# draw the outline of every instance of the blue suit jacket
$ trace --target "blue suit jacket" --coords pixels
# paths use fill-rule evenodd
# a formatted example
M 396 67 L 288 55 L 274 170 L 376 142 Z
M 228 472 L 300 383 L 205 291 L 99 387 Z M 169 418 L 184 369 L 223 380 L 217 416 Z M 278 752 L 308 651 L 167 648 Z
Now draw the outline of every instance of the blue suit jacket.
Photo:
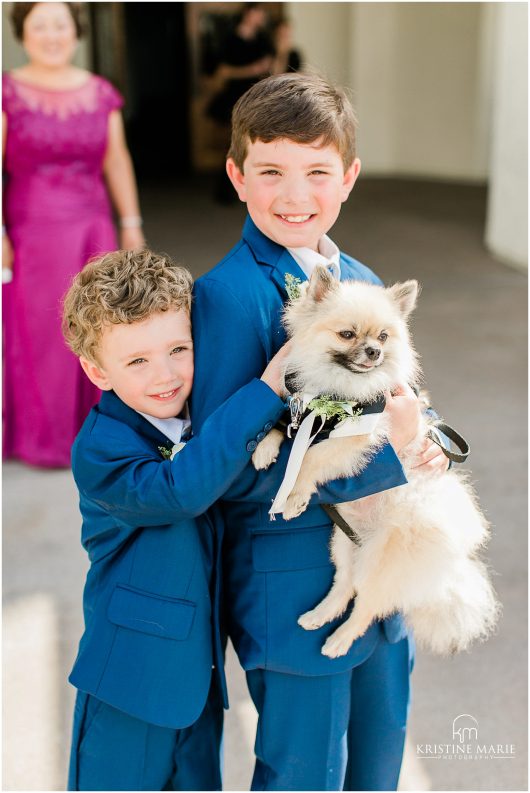
M 224 582 L 230 634 L 245 669 L 263 668 L 297 674 L 318 675 L 340 672 L 365 661 L 380 638 L 381 626 L 374 623 L 342 659 L 329 659 L 321 654 L 321 645 L 337 623 L 309 633 L 297 625 L 298 615 L 315 606 L 330 589 L 334 570 L 329 558 L 330 520 L 317 503 L 336 503 L 355 499 L 406 483 L 402 467 L 388 443 L 358 477 L 333 481 L 319 491 L 304 514 L 287 523 L 280 517 L 272 523 L 267 511 L 282 479 L 290 445 L 284 442 L 277 463 L 268 471 L 257 475 L 250 464 L 225 494 L 215 513 L 218 522 L 224 521 Z M 193 319 L 196 372 L 191 404 L 193 425 L 197 430 L 224 399 L 262 370 L 286 339 L 280 316 L 286 299 L 285 278 L 287 272 L 303 280 L 307 278 L 286 249 L 270 240 L 247 218 L 241 240 L 219 264 L 196 282 Z M 341 253 L 342 278 L 381 282 L 367 267 Z M 401 617 L 397 615 L 383 622 L 385 638 L 395 643 L 407 634 Z
M 264 382 L 252 380 L 206 421 L 199 437 L 193 437 L 172 461 L 164 459 L 158 447 L 174 445 L 150 423 L 111 392 L 104 392 L 99 405 L 91 410 L 74 444 L 72 455 L 73 474 L 80 493 L 80 507 L 83 519 L 82 541 L 91 561 L 84 592 L 85 630 L 70 678 L 72 685 L 131 715 L 162 727 L 181 728 L 192 724 L 201 713 L 207 697 L 214 660 L 222 675 L 222 664 L 216 656 L 219 643 L 217 615 L 214 608 L 212 633 L 211 573 L 220 538 L 214 538 L 207 523 L 194 520 L 224 492 L 247 464 L 256 435 L 271 428 L 283 410 L 283 403 Z

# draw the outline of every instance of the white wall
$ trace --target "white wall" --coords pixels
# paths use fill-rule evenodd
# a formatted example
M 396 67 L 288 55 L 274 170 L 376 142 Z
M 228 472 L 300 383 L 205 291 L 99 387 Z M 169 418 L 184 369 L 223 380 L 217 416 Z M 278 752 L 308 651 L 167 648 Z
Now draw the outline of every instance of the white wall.
M 286 14 L 292 22 L 295 43 L 302 51 L 305 66 L 316 69 L 330 80 L 346 86 L 349 82 L 350 74 L 349 66 L 351 45 L 350 30 L 351 3 L 318 2 L 314 3 L 302 2 L 285 3 Z
M 487 172 L 487 159 L 477 160 L 476 121 L 479 97 L 477 91 L 482 3 L 359 3 L 352 6 L 351 29 L 352 49 L 351 82 L 357 96 L 361 123 L 359 139 L 365 171 L 469 180 L 484 180 Z
M 359 148 L 365 174 L 406 175 L 485 182 L 488 169 L 489 130 L 487 121 L 491 95 L 491 5 L 486 3 L 366 3 L 320 3 L 287 3 L 287 11 L 293 22 L 294 34 L 308 61 L 330 77 L 352 88 L 360 121 Z
M 500 3 L 498 21 L 498 33 L 499 43 L 495 65 L 495 80 L 493 126 L 493 142 L 491 155 L 490 180 L 486 236 L 486 243 L 498 257 L 517 266 L 526 267 L 528 242 L 527 234 L 528 212 L 528 137 L 527 124 L 528 90 L 527 25 L 527 3 Z

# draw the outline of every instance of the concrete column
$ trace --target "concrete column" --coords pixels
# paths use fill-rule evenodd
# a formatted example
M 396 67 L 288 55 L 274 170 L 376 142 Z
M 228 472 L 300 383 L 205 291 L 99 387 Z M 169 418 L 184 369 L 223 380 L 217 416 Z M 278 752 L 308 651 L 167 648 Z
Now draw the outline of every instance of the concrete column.
M 527 236 L 528 204 L 528 152 L 527 110 L 528 96 L 527 24 L 527 3 L 498 3 L 497 8 L 497 38 L 494 85 L 492 150 L 490 164 L 490 185 L 485 239 L 487 245 L 496 256 L 505 262 L 521 268 L 527 268 L 528 241 Z

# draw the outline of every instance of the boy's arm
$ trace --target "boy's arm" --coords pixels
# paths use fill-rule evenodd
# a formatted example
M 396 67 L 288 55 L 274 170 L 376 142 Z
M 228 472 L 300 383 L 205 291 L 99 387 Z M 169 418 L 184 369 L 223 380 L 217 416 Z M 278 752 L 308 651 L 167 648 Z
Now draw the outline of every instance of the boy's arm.
M 324 485 L 319 486 L 318 491 L 311 498 L 310 505 L 325 504 L 334 504 L 359 499 L 408 482 L 403 472 L 399 479 L 393 466 L 396 456 L 390 445 L 386 444 L 374 456 L 371 463 L 355 477 L 331 480 Z M 277 461 L 266 471 L 256 471 L 250 463 L 245 470 L 233 483 L 223 496 L 223 500 L 236 501 L 248 501 L 271 504 L 282 482 L 292 444 L 286 439 L 282 445 Z
M 225 285 L 204 277 L 196 282 L 192 319 L 194 337 L 195 375 L 191 403 L 192 425 L 198 432 L 208 416 L 222 400 L 244 383 L 261 372 L 275 349 L 280 346 L 284 338 L 281 326 L 272 329 L 270 335 L 278 334 L 278 341 L 267 351 L 257 329 L 257 321 Z M 342 479 L 337 479 L 320 488 L 318 496 L 314 496 L 311 503 L 333 503 L 350 501 L 406 483 L 406 479 L 400 462 L 390 444 L 385 444 L 359 476 Z M 286 441 L 283 445 L 277 463 L 266 472 L 256 472 L 250 462 L 222 497 L 226 500 L 260 502 L 270 503 L 276 494 L 283 477 L 291 443 Z
M 261 380 L 253 380 L 217 409 L 205 423 L 199 436 L 192 438 L 172 460 L 164 460 L 158 448 L 153 445 L 152 452 L 139 450 L 137 437 L 132 429 L 129 438 L 125 432 L 120 438 L 110 437 L 112 429 L 103 425 L 99 430 L 97 423 L 106 417 L 98 417 L 88 440 L 76 446 L 73 457 L 74 476 L 82 497 L 88 499 L 118 520 L 133 528 L 168 524 L 199 515 L 223 494 L 249 461 L 257 435 L 273 425 L 283 410 L 282 400 Z
M 448 461 L 441 450 L 435 444 L 431 442 L 419 459 L 417 467 L 424 467 L 424 472 L 442 473 L 452 467 L 451 461 Z M 361 268 L 361 274 L 373 283 L 384 287 L 384 282 L 372 271 L 364 265 L 358 262 L 355 262 L 357 269 Z M 424 411 L 427 416 L 436 419 L 440 417 L 432 406 L 428 406 Z M 444 434 L 440 433 L 443 442 L 447 449 L 451 448 L 449 439 Z M 346 262 L 351 261 L 350 257 L 344 257 Z

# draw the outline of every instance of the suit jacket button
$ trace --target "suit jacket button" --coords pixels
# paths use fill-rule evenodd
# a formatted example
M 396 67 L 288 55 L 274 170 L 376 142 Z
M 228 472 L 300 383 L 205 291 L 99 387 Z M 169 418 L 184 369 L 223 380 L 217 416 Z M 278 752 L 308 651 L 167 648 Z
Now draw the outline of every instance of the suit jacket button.
M 258 444 L 256 440 L 252 440 L 247 443 L 246 448 L 247 452 L 252 452 L 256 449 Z
M 262 431 L 257 434 L 256 439 L 259 443 L 260 442 L 266 437 L 266 432 Z
M 273 423 L 271 422 L 267 422 L 264 427 L 264 431 L 267 432 L 268 432 L 272 429 L 273 425 Z

